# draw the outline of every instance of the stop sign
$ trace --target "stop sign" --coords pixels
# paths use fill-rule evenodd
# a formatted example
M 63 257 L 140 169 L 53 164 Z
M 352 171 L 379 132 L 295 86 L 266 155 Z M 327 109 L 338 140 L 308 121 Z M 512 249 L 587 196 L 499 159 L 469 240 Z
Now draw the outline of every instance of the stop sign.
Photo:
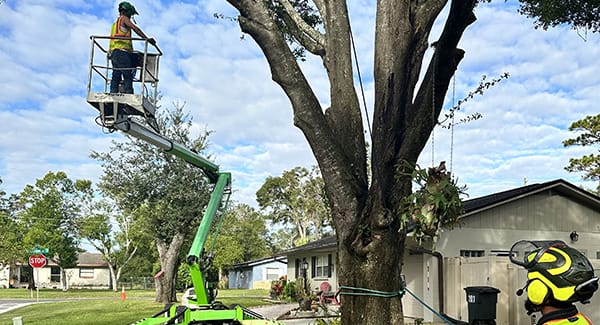
M 45 256 L 43 254 L 39 254 L 37 255 L 33 255 L 29 257 L 29 264 L 34 268 L 41 268 L 45 266 L 47 261 Z

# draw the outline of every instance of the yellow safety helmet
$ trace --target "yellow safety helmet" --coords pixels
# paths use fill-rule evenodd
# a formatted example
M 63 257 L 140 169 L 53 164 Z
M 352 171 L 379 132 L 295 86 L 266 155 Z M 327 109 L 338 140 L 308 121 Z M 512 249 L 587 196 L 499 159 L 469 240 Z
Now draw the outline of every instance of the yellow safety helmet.
M 589 260 L 579 251 L 560 241 L 519 241 L 512 246 L 510 258 L 512 262 L 525 268 L 528 272 L 528 280 L 524 289 L 519 290 L 521 294 L 526 289 L 528 299 L 534 308 L 543 305 L 556 303 L 565 304 L 576 302 L 588 303 L 594 293 L 598 288 L 598 278 L 594 274 L 594 270 Z M 518 259 L 521 253 L 523 260 Z

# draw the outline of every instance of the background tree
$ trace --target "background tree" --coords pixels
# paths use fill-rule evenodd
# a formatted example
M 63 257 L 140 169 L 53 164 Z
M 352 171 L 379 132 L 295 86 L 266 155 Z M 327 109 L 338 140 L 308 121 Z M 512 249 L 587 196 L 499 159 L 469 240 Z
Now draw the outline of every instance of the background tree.
M 66 268 L 72 268 L 76 266 L 79 252 L 79 235 L 77 229 L 76 222 L 82 211 L 82 202 L 88 200 L 93 193 L 90 180 L 72 180 L 63 172 L 49 172 L 41 179 L 37 180 L 34 186 L 27 184 L 20 196 L 23 211 L 18 212 L 18 220 L 23 225 L 24 231 L 23 244 L 25 248 L 31 249 L 36 246 L 49 248 L 48 259 L 58 265 L 61 271 L 61 281 L 63 290 L 68 290 L 69 284 L 65 271 Z M 45 279 L 40 279 L 39 282 L 45 282 Z
M 400 216 L 406 212 L 405 198 L 412 193 L 411 170 L 401 166 L 414 166 L 439 118 L 450 81 L 466 52 L 457 47 L 467 27 L 476 21 L 474 10 L 478 0 L 377 0 L 374 34 L 374 93 L 370 161 L 372 179 L 368 179 L 364 125 L 354 83 L 351 31 L 346 1 L 302 0 L 226 0 L 239 11 L 238 21 L 242 31 L 254 39 L 266 57 L 273 79 L 283 90 L 289 99 L 294 113 L 294 123 L 305 135 L 321 170 L 337 237 L 339 266 L 337 272 L 341 285 L 398 293 L 403 285 L 400 277 L 407 229 Z M 342 317 L 343 324 L 403 324 L 402 300 L 362 296 L 343 296 Z M 310 55 L 320 58 L 329 81 L 329 98 L 319 101 L 298 63 L 294 47 L 299 44 Z M 560 1 L 521 0 L 522 11 L 538 18 L 545 17 L 546 12 L 538 12 L 533 9 Z M 445 7 L 442 32 L 433 43 L 429 43 L 431 28 Z M 567 22 L 578 23 L 568 12 L 563 12 Z M 587 7 L 591 12 L 597 14 L 597 6 Z M 427 49 L 431 51 L 430 59 L 424 60 Z M 329 107 L 322 107 L 321 102 L 329 103 Z
M 91 156 L 102 162 L 103 173 L 99 187 L 116 201 L 123 213 L 141 217 L 148 233 L 152 236 L 156 246 L 163 276 L 156 279 L 156 301 L 164 303 L 176 301 L 175 281 L 180 260 L 180 255 L 184 242 L 194 235 L 201 218 L 201 214 L 209 199 L 210 187 L 202 170 L 143 141 L 133 139 L 120 143 L 114 141 L 108 153 L 93 152 Z M 158 118 L 158 123 L 164 136 L 191 149 L 201 153 L 205 150 L 209 133 L 205 132 L 197 137 L 192 137 L 190 131 L 192 120 L 183 110 L 184 105 L 175 104 L 174 110 L 162 111 Z
M 135 216 L 123 213 L 119 210 L 115 203 L 108 199 L 109 198 L 101 198 L 90 203 L 90 208 L 87 214 L 78 221 L 80 234 L 82 238 L 87 240 L 92 246 L 102 254 L 103 258 L 108 264 L 111 278 L 110 287 L 113 291 L 117 291 L 117 285 L 122 273 L 124 267 L 128 264 L 138 251 L 139 242 L 144 238 L 141 222 L 137 222 Z
M 273 253 L 269 248 L 270 246 L 267 241 L 268 235 L 268 231 L 265 224 L 265 218 L 251 206 L 239 203 L 230 207 L 224 215 L 223 223 L 215 243 L 213 266 L 217 269 L 220 277 L 219 282 L 224 285 L 226 279 L 221 277 L 225 275 L 232 265 L 269 256 Z M 215 239 L 213 232 L 209 238 L 209 244 Z
M 575 138 L 573 138 L 563 141 L 563 145 L 567 147 L 575 145 L 584 146 L 596 146 L 600 145 L 600 114 L 593 116 L 588 116 L 571 124 L 568 131 L 576 131 L 581 133 Z M 583 179 L 595 181 L 599 183 L 596 189 L 597 193 L 600 194 L 600 155 L 593 154 L 585 155 L 580 158 L 573 158 L 569 159 L 569 165 L 565 169 L 570 172 L 584 172 Z
M 275 226 L 292 227 L 292 243 L 287 244 L 294 246 L 305 244 L 309 241 L 318 239 L 325 234 L 330 224 L 330 215 L 324 190 L 323 181 L 316 166 L 309 170 L 303 167 L 297 167 L 289 171 L 284 171 L 282 176 L 268 177 L 256 194 L 258 205 L 267 213 L 267 217 Z
M 0 266 L 9 266 L 14 265 L 15 262 L 24 260 L 26 254 L 26 250 L 22 244 L 23 232 L 21 225 L 17 222 L 15 214 L 16 209 L 15 205 L 18 201 L 18 197 L 14 195 L 8 196 L 4 191 L 0 189 L 0 229 L 3 229 L 0 233 Z M 0 184 L 2 184 L 2 179 L 0 179 Z
M 555 27 L 562 24 L 567 24 L 576 29 L 585 29 L 594 32 L 600 31 L 600 10 L 598 10 L 600 4 L 598 1 L 582 0 L 569 1 L 559 0 L 520 0 L 521 4 L 520 13 L 536 20 L 536 28 L 540 27 L 546 29 L 549 27 Z

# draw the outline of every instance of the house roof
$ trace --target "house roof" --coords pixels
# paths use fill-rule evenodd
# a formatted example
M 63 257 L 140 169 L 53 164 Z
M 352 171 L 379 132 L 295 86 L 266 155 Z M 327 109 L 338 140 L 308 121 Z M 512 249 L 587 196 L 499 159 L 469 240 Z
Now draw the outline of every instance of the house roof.
M 102 254 L 98 253 L 94 253 L 82 252 L 84 253 L 79 253 L 76 267 L 92 267 L 103 268 L 108 267 L 108 263 L 104 260 Z M 47 261 L 47 266 L 56 266 L 57 264 L 53 262 L 49 257 Z
M 78 261 L 77 263 L 78 267 L 107 267 L 108 263 L 104 260 L 102 254 L 95 253 L 91 253 L 83 252 L 85 253 L 80 253 L 78 256 Z
M 600 210 L 600 197 L 582 189 L 562 179 L 558 179 L 553 181 L 528 185 L 521 187 L 492 194 L 464 201 L 464 207 L 465 211 L 461 218 L 489 209 L 529 196 L 549 191 L 555 191 L 573 199 L 596 210 Z
M 330 236 L 306 244 L 301 246 L 295 247 L 282 252 L 278 255 L 288 255 L 300 251 L 310 250 L 325 249 L 335 247 L 337 242 L 336 236 Z
M 255 266 L 267 264 L 273 262 L 280 262 L 284 264 L 287 264 L 287 256 L 277 255 L 273 256 L 254 260 L 241 263 L 235 264 L 231 267 L 236 268 L 254 267 Z
M 596 210 L 600 210 L 600 197 L 578 187 L 562 179 L 558 179 L 549 182 L 533 184 L 480 197 L 463 201 L 465 213 L 460 218 L 464 218 L 482 211 L 496 207 L 528 196 L 550 191 L 554 191 L 573 199 Z M 336 236 L 331 236 L 300 246 L 281 252 L 280 255 L 286 255 L 300 251 L 323 249 L 328 249 L 336 246 Z

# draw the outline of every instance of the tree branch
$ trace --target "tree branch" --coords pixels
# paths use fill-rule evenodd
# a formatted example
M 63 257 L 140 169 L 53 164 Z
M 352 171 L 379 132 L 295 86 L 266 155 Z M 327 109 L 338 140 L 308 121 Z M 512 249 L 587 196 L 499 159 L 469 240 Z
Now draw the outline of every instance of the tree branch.
M 287 15 L 290 19 L 285 21 L 288 23 L 292 23 L 294 28 L 289 29 L 292 34 L 300 44 L 306 48 L 310 52 L 316 55 L 323 56 L 325 53 L 325 46 L 324 48 L 325 40 L 324 35 L 319 32 L 307 24 L 289 2 L 288 0 L 274 0 L 279 2 L 284 8 Z
M 477 0 L 452 0 L 450 12 L 439 40 L 433 44 L 435 51 L 414 102 L 409 108 L 405 125 L 419 125 L 423 127 L 412 129 L 413 134 L 404 138 L 409 140 L 402 143 L 402 152 L 398 154 L 397 160 L 410 156 L 409 152 L 420 153 L 424 147 L 431 133 L 437 122 L 450 81 L 464 55 L 464 51 L 456 47 L 467 27 L 477 20 L 473 12 Z

